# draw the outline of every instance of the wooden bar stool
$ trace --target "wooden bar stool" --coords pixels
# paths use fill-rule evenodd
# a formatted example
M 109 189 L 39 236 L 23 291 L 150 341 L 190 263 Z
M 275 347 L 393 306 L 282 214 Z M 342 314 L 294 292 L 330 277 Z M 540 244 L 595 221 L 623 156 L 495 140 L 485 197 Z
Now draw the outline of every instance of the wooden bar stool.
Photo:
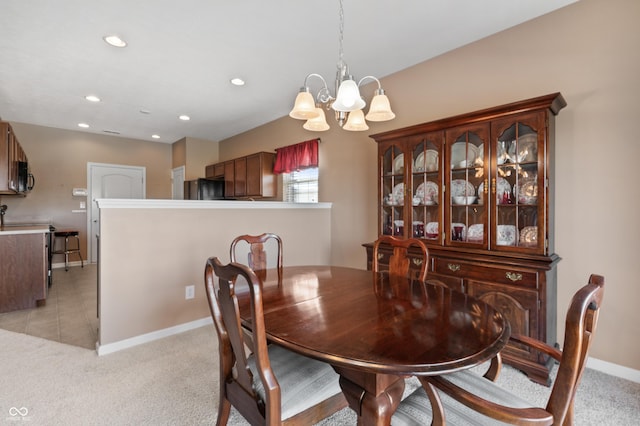
M 79 232 L 72 230 L 63 230 L 59 231 L 55 231 L 54 236 L 53 249 L 52 254 L 65 254 L 65 271 L 68 271 L 68 262 L 70 254 L 76 254 L 79 256 L 81 263 L 81 267 L 83 267 L 83 259 L 80 250 L 80 245 Z M 64 246 L 63 250 L 55 250 L 55 242 L 57 238 L 64 238 Z M 76 244 L 76 248 L 71 248 L 69 245 L 69 238 L 75 238 Z

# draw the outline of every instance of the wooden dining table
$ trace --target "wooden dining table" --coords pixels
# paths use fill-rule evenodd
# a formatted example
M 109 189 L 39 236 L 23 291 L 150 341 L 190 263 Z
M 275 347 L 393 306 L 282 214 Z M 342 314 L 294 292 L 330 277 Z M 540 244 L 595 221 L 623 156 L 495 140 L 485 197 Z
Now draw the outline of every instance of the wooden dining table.
M 293 266 L 284 268 L 282 282 L 278 281 L 275 270 L 269 271 L 263 285 L 263 302 L 266 332 L 269 341 L 299 353 L 331 364 L 340 376 L 340 385 L 350 407 L 357 413 L 359 425 L 388 425 L 402 397 L 405 385 L 404 378 L 413 375 L 437 375 L 473 367 L 493 357 L 506 345 L 510 332 L 509 323 L 501 314 L 486 303 L 451 289 L 404 278 L 390 277 L 385 272 L 375 275 L 370 271 L 338 266 Z M 238 284 L 237 291 L 243 326 L 251 328 L 248 300 Z

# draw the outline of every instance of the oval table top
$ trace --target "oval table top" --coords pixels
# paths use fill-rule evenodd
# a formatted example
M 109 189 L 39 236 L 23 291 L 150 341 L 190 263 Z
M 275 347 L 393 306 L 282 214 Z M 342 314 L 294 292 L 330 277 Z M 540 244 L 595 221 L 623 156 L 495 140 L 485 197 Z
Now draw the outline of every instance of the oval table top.
M 486 303 L 464 294 L 450 289 L 401 278 L 391 279 L 384 273 L 375 278 L 371 271 L 335 266 L 298 266 L 284 268 L 283 281 L 279 286 L 275 272 L 270 270 L 263 285 L 263 304 L 266 330 L 268 339 L 292 350 L 337 366 L 369 372 L 399 375 L 420 375 L 441 374 L 471 367 L 490 359 L 506 345 L 510 334 L 509 324 L 501 314 Z M 239 284 L 237 290 L 244 325 L 250 328 L 250 318 L 242 292 Z

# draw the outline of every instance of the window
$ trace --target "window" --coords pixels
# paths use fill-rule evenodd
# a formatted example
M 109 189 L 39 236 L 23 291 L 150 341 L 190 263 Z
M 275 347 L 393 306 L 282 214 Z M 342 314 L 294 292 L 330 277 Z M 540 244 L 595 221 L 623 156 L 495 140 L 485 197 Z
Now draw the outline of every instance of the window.
M 315 203 L 318 202 L 318 167 L 313 167 L 301 170 L 283 174 L 283 201 L 288 202 L 307 203 L 311 202 Z

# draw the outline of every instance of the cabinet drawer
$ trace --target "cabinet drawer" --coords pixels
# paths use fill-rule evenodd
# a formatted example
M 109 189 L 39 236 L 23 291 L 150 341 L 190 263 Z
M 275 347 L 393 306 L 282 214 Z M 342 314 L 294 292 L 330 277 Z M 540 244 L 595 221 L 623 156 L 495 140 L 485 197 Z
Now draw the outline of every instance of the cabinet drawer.
M 517 268 L 508 268 L 478 265 L 460 261 L 448 259 L 434 259 L 433 270 L 436 273 L 470 279 L 475 279 L 487 282 L 492 282 L 502 284 L 522 286 L 537 288 L 537 273 L 529 270 L 524 270 Z
M 393 252 L 389 249 L 380 248 L 378 252 L 378 264 L 381 265 L 388 266 L 390 258 Z M 408 257 L 410 260 L 410 269 L 420 269 L 422 265 L 423 260 L 421 256 L 412 256 L 412 252 L 409 252 Z

